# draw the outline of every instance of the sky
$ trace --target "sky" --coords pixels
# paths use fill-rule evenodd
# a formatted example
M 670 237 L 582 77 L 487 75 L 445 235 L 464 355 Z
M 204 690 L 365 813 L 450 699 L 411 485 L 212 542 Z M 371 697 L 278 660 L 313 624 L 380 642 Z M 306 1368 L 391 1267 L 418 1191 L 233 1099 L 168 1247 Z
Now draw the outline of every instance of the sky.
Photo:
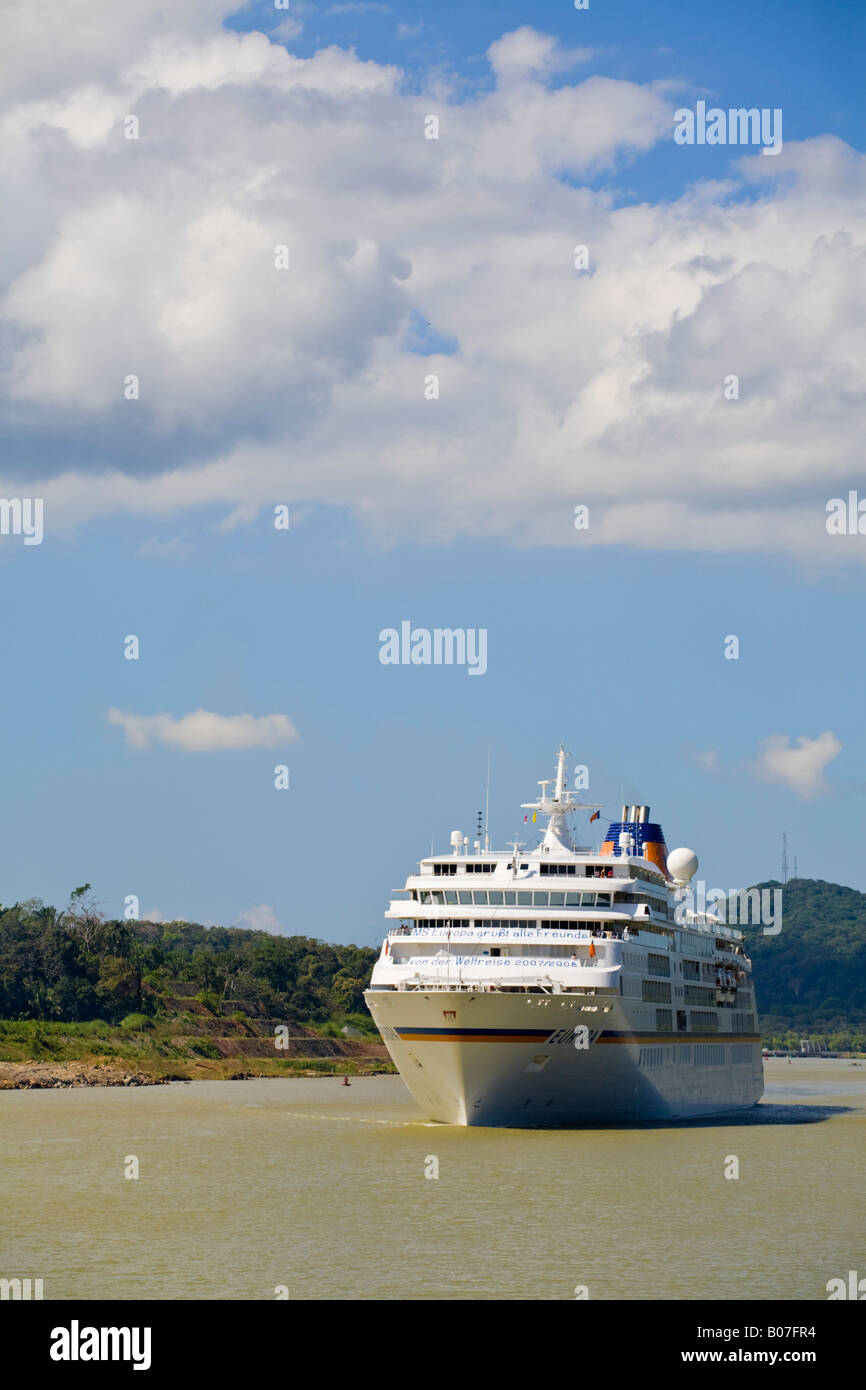
M 783 831 L 800 874 L 866 888 L 860 841 L 864 786 L 863 535 L 855 507 L 863 496 L 866 189 L 861 89 L 866 11 L 848 4 L 532 4 L 251 4 L 236 10 L 216 0 L 68 0 L 59 29 L 32 6 L 6 10 L 0 40 L 13 55 L 0 85 L 0 163 L 7 220 L 0 247 L 0 499 L 40 502 L 39 536 L 0 504 L 0 645 L 3 655 L 0 820 L 0 903 L 36 897 L 58 904 L 88 881 L 107 915 L 121 915 L 131 894 L 145 915 L 376 944 L 391 891 L 456 828 L 473 838 L 491 759 L 490 829 L 494 845 L 533 838 L 520 807 L 553 772 L 558 743 L 590 774 L 585 796 L 616 820 L 621 800 L 649 803 L 671 846 L 694 848 L 707 886 L 731 889 L 779 874 Z M 383 664 L 383 635 L 407 622 L 416 634 L 448 628 L 486 635 L 482 665 Z M 756 107 L 775 119 L 783 146 L 676 143 L 677 114 Z M 836 535 L 827 506 L 854 493 L 854 524 Z

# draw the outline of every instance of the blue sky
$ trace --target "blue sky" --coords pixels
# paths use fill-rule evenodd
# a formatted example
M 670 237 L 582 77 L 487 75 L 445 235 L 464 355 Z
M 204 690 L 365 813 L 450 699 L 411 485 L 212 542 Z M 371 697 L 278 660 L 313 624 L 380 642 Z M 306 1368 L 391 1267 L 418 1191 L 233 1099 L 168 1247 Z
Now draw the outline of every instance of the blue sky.
M 590 772 L 589 797 L 616 819 L 621 799 L 649 802 L 673 845 L 694 848 L 709 886 L 731 888 L 778 874 L 783 830 L 802 873 L 866 888 L 859 850 L 864 778 L 863 536 L 826 538 L 825 500 L 861 486 L 862 380 L 856 369 L 863 260 L 862 11 L 846 5 L 776 4 L 717 7 L 592 3 L 587 13 L 559 5 L 293 6 L 289 53 L 311 61 L 309 94 L 278 69 L 237 76 L 248 49 L 204 51 L 221 32 L 216 0 L 185 0 L 161 77 L 140 83 L 129 66 L 161 33 L 155 7 L 142 0 L 143 29 L 113 31 L 80 99 L 23 33 L 20 94 L 33 148 L 11 183 L 46 228 L 9 238 L 1 496 L 45 496 L 45 541 L 0 535 L 0 638 L 4 659 L 0 901 L 36 896 L 58 903 L 86 880 L 111 916 L 135 893 L 143 912 L 374 944 L 390 890 L 455 827 L 473 833 L 491 753 L 493 843 L 510 839 L 561 741 Z M 653 84 L 669 84 L 664 103 L 782 107 L 787 149 L 739 174 L 741 150 L 674 147 Z M 156 715 L 287 716 L 298 735 L 238 748 L 134 747 L 108 710 L 146 721 Z M 378 633 L 407 619 L 416 627 L 486 628 L 488 670 L 381 665 Z M 491 64 L 489 46 L 524 27 L 559 40 L 536 86 L 530 37 L 519 80 Z M 296 254 L 289 298 L 272 307 L 285 282 L 258 279 L 247 248 L 272 244 L 281 225 Z M 583 166 L 580 84 L 596 76 L 627 84 L 599 90 L 606 128 Z M 274 29 L 273 6 L 252 5 L 226 22 L 237 36 Z M 400 143 L 427 108 L 443 112 L 439 146 Z M 117 118 L 138 103 L 142 147 L 111 144 Z M 578 281 L 567 263 L 577 240 L 592 243 L 595 282 Z M 141 362 L 142 400 L 121 404 L 115 381 Z M 327 66 L 313 55 L 331 44 L 373 67 Z M 721 374 L 742 370 L 743 400 L 722 404 Z M 426 372 L 440 374 L 442 399 L 420 405 Z M 574 531 L 573 506 L 590 504 L 591 530 Z M 276 503 L 292 506 L 291 529 L 273 529 Z M 289 765 L 290 790 L 273 789 L 275 764 Z M 123 659 L 125 635 L 140 637 L 140 661 Z M 560 55 L 574 46 L 594 51 L 575 67 Z M 738 661 L 722 654 L 729 633 L 741 641 Z M 51 178 L 68 142 L 68 179 Z M 390 88 L 384 64 L 404 72 Z
M 500 846 L 523 826 L 519 806 L 552 771 L 558 738 L 590 772 L 589 794 L 615 819 L 620 798 L 649 802 L 669 841 L 696 849 L 707 884 L 728 888 L 777 874 L 783 829 L 804 874 L 866 887 L 857 849 L 863 789 L 861 586 L 843 574 L 812 579 L 787 562 L 731 566 L 725 558 L 649 554 L 637 565 L 626 553 L 528 550 L 506 556 L 495 545 L 371 550 L 340 517 L 322 513 L 286 534 L 259 529 L 208 540 L 191 556 L 168 562 L 138 555 L 139 533 L 95 527 L 91 539 L 16 555 L 3 578 L 15 577 L 16 603 L 2 624 L 4 649 L 15 653 L 6 692 L 3 814 L 4 902 L 33 893 L 61 901 L 73 885 L 91 880 L 107 912 L 120 912 L 126 893 L 138 893 L 143 911 L 230 923 L 250 907 L 269 904 L 285 928 L 338 940 L 375 941 L 385 898 L 431 844 L 446 850 L 451 829 L 472 833 L 483 798 L 488 748 L 492 759 L 491 831 Z M 109 706 L 140 711 L 289 711 L 300 741 L 271 749 L 201 753 L 132 749 L 104 717 Z M 829 770 L 832 793 L 805 802 L 786 787 L 756 782 L 747 767 L 763 737 L 780 730 L 817 734 L 834 729 L 845 749 Z M 487 626 L 489 671 L 475 679 L 463 668 L 382 666 L 377 633 L 406 618 L 418 626 Z M 706 749 L 718 749 L 725 770 L 709 774 L 693 759 Z M 140 636 L 141 660 L 124 661 L 121 641 L 130 632 Z M 274 790 L 272 768 L 280 761 L 290 766 L 290 790 Z M 730 632 L 740 635 L 740 660 L 724 660 L 722 643 Z

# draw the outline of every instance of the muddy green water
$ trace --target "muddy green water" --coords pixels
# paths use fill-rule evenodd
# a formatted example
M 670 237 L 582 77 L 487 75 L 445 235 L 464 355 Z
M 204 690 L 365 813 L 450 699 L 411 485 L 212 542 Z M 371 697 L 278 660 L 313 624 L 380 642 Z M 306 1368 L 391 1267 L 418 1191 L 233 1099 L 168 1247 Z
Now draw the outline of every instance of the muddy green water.
M 458 1129 L 424 1123 L 398 1077 L 357 1078 L 349 1089 L 330 1078 L 191 1083 L 140 1089 L 0 1092 L 0 1277 L 43 1278 L 45 1299 L 273 1299 L 279 1285 L 294 1299 L 573 1299 L 576 1285 L 586 1285 L 592 1299 L 826 1299 L 826 1280 L 855 1268 L 866 1277 L 866 1065 L 817 1060 L 765 1063 L 767 1089 L 764 1102 L 745 1118 L 650 1128 L 557 1131 Z M 729 1155 L 740 1160 L 737 1181 L 723 1176 Z M 139 1160 L 139 1179 L 123 1176 L 130 1154 Z

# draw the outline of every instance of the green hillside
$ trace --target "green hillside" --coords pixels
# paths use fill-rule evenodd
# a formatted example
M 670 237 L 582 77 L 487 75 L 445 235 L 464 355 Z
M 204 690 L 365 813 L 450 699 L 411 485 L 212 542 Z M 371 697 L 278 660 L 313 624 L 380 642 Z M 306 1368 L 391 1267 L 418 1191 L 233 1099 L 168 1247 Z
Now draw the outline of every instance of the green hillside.
M 86 886 L 74 892 L 64 912 L 34 900 L 0 909 L 0 1088 L 89 1084 L 143 1084 L 154 1080 L 216 1078 L 256 1075 L 363 1073 L 392 1069 L 365 1004 L 362 995 L 377 953 L 369 948 L 329 944 L 304 936 L 274 936 L 261 931 L 203 926 L 181 921 L 161 923 L 103 919 Z
M 765 1042 L 787 1045 L 803 1036 L 824 1040 L 832 1049 L 866 1048 L 866 893 L 822 880 L 794 879 L 783 885 L 773 880 L 756 887 L 782 890 L 782 928 L 777 936 L 763 935 L 760 928 L 744 928 L 753 967 L 760 1023 Z
M 0 1020 L 39 1020 L 82 1024 L 97 1020 L 116 1025 L 133 1013 L 156 1021 L 176 1014 L 179 996 L 196 997 L 216 1014 L 293 1020 L 322 1030 L 349 1023 L 371 1037 L 377 1036 L 362 999 L 377 952 L 367 947 L 332 945 L 304 936 L 275 936 L 258 931 L 193 924 L 103 920 L 86 887 L 74 893 L 63 912 L 35 900 L 0 909 Z M 820 880 L 795 879 L 783 888 L 782 930 L 775 937 L 750 926 L 744 929 L 753 965 L 762 1034 L 767 1045 L 796 1046 L 800 1037 L 814 1037 L 836 1050 L 866 1049 L 866 893 Z M 756 887 L 774 890 L 783 886 L 772 880 Z
M 279 936 L 249 929 L 212 927 L 180 921 L 170 923 L 103 919 L 86 886 L 73 892 L 68 908 L 61 912 L 35 899 L 0 910 L 0 1019 L 81 1022 L 100 1020 L 115 1024 L 132 1012 L 152 1017 L 173 1009 L 176 995 L 195 995 L 225 1013 L 244 1008 L 251 1013 L 318 1024 L 350 1016 L 376 1035 L 362 996 L 378 952 L 367 947 L 333 945 L 305 936 Z

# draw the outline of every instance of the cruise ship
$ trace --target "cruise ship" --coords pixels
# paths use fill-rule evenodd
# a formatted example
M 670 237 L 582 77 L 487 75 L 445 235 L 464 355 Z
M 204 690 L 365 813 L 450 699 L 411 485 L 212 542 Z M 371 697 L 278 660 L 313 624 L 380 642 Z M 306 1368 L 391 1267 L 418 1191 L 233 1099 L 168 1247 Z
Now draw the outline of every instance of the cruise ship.
M 534 849 L 515 841 L 504 851 L 492 850 L 487 834 L 472 843 L 459 831 L 451 832 L 451 852 L 426 857 L 384 915 L 392 922 L 364 997 L 391 1056 L 422 1112 L 430 1120 L 459 1125 L 520 1127 L 630 1123 L 717 1115 L 752 1107 L 763 1094 L 763 1072 L 750 963 L 741 933 L 710 913 L 686 911 L 687 894 L 699 860 L 688 848 L 667 852 L 660 824 L 650 822 L 648 805 L 623 806 L 620 821 L 610 823 L 598 850 L 574 845 L 569 826 L 571 814 L 601 809 L 580 803 L 566 787 L 566 752 L 559 748 L 555 779 L 542 780 L 540 797 L 524 806 L 526 824 L 548 817 Z

